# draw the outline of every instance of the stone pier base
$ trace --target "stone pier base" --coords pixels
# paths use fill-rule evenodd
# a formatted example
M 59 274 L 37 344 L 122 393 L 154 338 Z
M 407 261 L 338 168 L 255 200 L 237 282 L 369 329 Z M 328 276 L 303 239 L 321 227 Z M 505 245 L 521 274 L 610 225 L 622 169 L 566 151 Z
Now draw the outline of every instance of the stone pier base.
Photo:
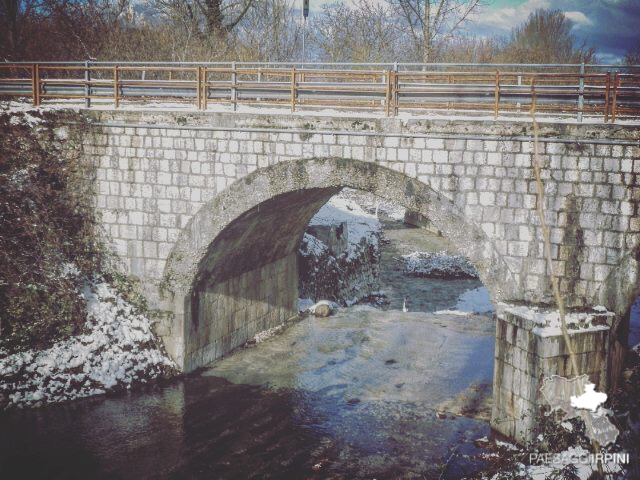
M 557 327 L 547 326 L 541 321 L 542 315 L 531 314 L 521 307 L 507 307 L 499 311 L 496 329 L 496 341 L 493 386 L 493 404 L 491 425 L 494 430 L 521 444 L 526 444 L 534 439 L 537 420 L 548 406 L 540 390 L 543 384 L 543 379 L 555 375 L 571 378 L 577 376 L 571 371 L 569 353 L 560 331 Z M 569 329 L 581 374 L 588 374 L 590 381 L 595 384 L 598 391 L 605 391 L 607 387 L 607 351 L 610 339 L 610 330 L 614 317 L 610 312 L 594 312 L 581 317 L 587 317 L 569 324 Z

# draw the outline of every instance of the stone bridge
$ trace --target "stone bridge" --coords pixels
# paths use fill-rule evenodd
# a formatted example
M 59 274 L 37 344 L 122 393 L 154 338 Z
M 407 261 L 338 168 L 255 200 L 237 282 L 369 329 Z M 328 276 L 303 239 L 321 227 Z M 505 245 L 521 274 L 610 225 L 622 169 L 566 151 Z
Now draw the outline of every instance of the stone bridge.
M 314 115 L 87 110 L 78 115 L 85 120 L 59 129 L 61 135 L 78 137 L 86 159 L 95 167 L 96 206 L 106 233 L 127 274 L 138 279 L 151 307 L 159 313 L 158 333 L 163 337 L 167 350 L 185 372 L 193 370 L 225 354 L 255 335 L 296 315 L 297 283 L 296 251 L 308 221 L 326 201 L 344 187 L 368 191 L 428 217 L 476 267 L 495 303 L 553 304 L 536 207 L 538 201 L 532 163 L 532 124 L 525 121 L 502 122 L 468 119 L 387 118 Z M 600 387 L 611 386 L 625 339 L 629 307 L 639 291 L 640 173 L 639 131 L 636 126 L 542 122 L 540 153 L 545 186 L 544 209 L 551 236 L 553 264 L 568 306 L 586 308 L 601 304 L 617 316 L 607 337 L 600 336 L 579 351 L 587 356 L 604 355 L 605 360 L 587 369 Z M 522 346 L 514 331 L 525 326 L 503 316 L 499 323 L 494 390 L 498 410 L 512 419 L 501 431 L 521 440 L 526 439 L 519 421 L 514 375 L 526 372 L 536 386 L 542 374 L 566 373 L 566 350 L 547 355 L 544 339 Z M 560 366 L 531 367 L 550 355 L 561 359 Z M 533 355 L 529 360 L 514 359 L 515 348 Z M 536 405 L 537 387 L 522 400 Z

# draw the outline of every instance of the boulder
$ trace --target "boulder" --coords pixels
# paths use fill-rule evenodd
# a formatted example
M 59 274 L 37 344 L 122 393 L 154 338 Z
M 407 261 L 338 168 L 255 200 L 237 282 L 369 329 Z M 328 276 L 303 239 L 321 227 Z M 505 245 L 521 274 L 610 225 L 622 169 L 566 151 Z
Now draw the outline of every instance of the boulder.
M 329 305 L 325 304 L 320 304 L 322 305 L 319 305 L 314 309 L 313 314 L 317 317 L 327 317 L 331 315 L 331 309 Z

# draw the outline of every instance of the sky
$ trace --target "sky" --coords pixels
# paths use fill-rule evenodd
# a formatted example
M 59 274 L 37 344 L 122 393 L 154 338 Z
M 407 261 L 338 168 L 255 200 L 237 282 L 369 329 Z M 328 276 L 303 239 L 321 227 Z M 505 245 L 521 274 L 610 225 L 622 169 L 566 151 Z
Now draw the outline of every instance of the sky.
M 466 26 L 467 31 L 480 36 L 505 35 L 514 27 L 526 20 L 529 14 L 538 8 L 559 9 L 574 22 L 573 33 L 578 42 L 595 47 L 600 63 L 615 63 L 621 60 L 627 50 L 633 46 L 640 46 L 640 0 L 484 0 L 485 6 L 474 15 L 471 23 Z M 310 0 L 312 10 L 319 8 L 322 4 L 333 3 L 333 0 Z M 294 1 L 301 4 L 302 0 Z

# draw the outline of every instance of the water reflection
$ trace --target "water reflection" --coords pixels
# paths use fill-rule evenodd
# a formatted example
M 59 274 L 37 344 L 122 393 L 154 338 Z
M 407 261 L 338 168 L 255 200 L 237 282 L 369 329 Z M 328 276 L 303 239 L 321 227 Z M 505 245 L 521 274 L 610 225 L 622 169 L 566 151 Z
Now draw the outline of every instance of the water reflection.
M 439 401 L 453 396 L 472 382 L 491 380 L 493 337 L 489 318 L 480 332 L 477 320 L 471 333 L 463 333 L 464 325 L 420 318 L 418 313 L 400 321 L 401 312 L 372 312 L 356 309 L 320 322 L 312 318 L 291 328 L 283 335 L 217 363 L 211 370 L 171 385 L 151 387 L 146 391 L 77 402 L 35 410 L 5 413 L 0 416 L 0 471 L 12 478 L 388 478 L 441 475 L 444 462 L 453 449 L 475 451 L 471 441 L 488 433 L 488 422 L 461 417 L 439 419 L 435 413 Z M 459 457 L 447 469 L 443 478 L 456 478 L 475 467 Z
M 640 343 L 640 297 L 637 297 L 635 301 L 632 305 L 630 313 L 630 324 L 629 343 L 630 348 Z
M 0 478 L 95 479 L 219 479 L 275 479 L 332 478 L 336 479 L 459 478 L 476 470 L 477 464 L 466 456 L 478 451 L 472 441 L 489 433 L 486 409 L 470 418 L 441 413 L 442 405 L 477 385 L 490 402 L 495 325 L 490 317 L 439 316 L 423 312 L 455 308 L 460 295 L 481 285 L 477 280 L 426 280 L 406 276 L 397 256 L 409 252 L 423 235 L 414 229 L 396 230 L 384 251 L 380 286 L 390 295 L 386 311 L 358 307 L 344 310 L 326 320 L 307 319 L 287 330 L 283 335 L 219 361 L 206 371 L 166 385 L 155 385 L 146 390 L 31 410 L 0 413 Z M 411 314 L 397 312 L 407 295 Z M 426 243 L 417 249 L 428 249 L 435 246 Z M 459 405 L 457 411 L 470 411 Z

